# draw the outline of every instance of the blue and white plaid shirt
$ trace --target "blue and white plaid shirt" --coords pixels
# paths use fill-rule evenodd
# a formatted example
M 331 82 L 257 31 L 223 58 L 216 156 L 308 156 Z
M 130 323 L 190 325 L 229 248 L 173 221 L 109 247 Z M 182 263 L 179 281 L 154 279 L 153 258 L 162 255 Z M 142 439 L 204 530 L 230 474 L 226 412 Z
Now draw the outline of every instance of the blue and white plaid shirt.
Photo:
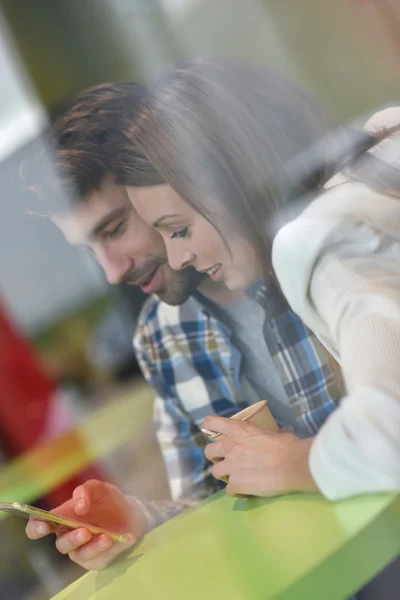
M 230 332 L 211 314 L 208 303 L 203 303 L 200 295 L 196 294 L 181 306 L 169 306 L 154 297 L 149 298 L 142 311 L 135 335 L 134 346 L 142 372 L 155 393 L 155 418 L 157 435 L 166 468 L 173 499 L 203 498 L 220 489 L 222 484 L 210 475 L 210 464 L 203 455 L 206 440 L 200 429 L 206 415 L 213 414 L 228 417 L 250 404 L 241 391 L 239 351 L 230 343 Z M 308 435 L 314 435 L 336 406 L 336 402 L 344 395 L 344 389 L 339 368 L 330 354 L 289 308 L 272 276 L 267 284 L 256 289 L 255 299 L 264 306 L 266 313 L 264 337 L 299 424 Z

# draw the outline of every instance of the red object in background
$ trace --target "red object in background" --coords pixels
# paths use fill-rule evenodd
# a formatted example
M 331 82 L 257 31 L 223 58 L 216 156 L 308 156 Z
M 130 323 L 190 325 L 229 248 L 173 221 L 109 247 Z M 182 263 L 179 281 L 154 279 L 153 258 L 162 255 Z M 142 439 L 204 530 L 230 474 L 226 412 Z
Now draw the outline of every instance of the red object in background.
M 19 333 L 0 307 L 0 444 L 8 458 L 15 457 L 31 448 L 42 440 L 53 401 L 56 397 L 56 386 L 42 370 L 31 346 Z M 90 468 L 79 476 L 68 481 L 46 496 L 47 503 L 51 506 L 57 506 L 70 498 L 75 487 L 81 484 L 88 478 L 101 478 L 96 468 Z

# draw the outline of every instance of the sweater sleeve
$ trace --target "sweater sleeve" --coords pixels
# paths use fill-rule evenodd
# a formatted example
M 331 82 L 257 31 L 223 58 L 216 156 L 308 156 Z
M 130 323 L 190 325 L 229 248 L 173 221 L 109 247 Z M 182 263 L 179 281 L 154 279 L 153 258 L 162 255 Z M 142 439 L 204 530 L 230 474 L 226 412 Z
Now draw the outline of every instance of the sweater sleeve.
M 332 500 L 369 492 L 400 491 L 400 240 L 352 217 L 334 218 L 312 216 L 300 217 L 279 232 L 274 257 L 277 275 L 293 309 L 318 334 L 329 341 L 340 356 L 347 392 L 339 407 L 322 427 L 313 444 L 310 456 L 310 466 L 313 477 L 324 495 Z

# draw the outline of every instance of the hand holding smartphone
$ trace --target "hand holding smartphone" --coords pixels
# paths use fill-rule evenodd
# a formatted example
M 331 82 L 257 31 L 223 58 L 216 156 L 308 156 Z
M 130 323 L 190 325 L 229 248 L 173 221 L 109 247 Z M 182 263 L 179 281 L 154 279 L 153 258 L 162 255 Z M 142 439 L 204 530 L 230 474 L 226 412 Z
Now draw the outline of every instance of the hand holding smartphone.
M 25 518 L 29 520 L 31 517 L 48 522 L 54 525 L 71 529 L 77 529 L 83 527 L 87 529 L 91 534 L 96 535 L 107 534 L 113 541 L 126 543 L 130 541 L 129 537 L 125 535 L 95 526 L 76 520 L 52 513 L 41 509 L 17 502 L 0 502 L 0 511 Z

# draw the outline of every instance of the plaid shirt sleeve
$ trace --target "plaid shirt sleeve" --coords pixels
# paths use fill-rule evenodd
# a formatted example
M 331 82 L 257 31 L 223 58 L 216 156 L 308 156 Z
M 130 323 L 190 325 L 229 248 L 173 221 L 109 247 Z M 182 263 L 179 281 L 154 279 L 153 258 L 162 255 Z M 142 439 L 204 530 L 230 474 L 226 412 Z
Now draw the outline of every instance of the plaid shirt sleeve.
M 170 500 L 162 501 L 142 501 L 135 497 L 131 496 L 126 496 L 128 503 L 132 506 L 139 507 L 145 516 L 147 521 L 149 530 L 151 530 L 177 515 L 186 509 L 195 507 L 200 502 L 197 500 L 190 500 L 174 501 Z
M 190 416 L 185 410 L 179 395 L 179 386 L 174 383 L 173 368 L 168 359 L 172 349 L 163 347 L 162 327 L 155 316 L 156 300 L 150 299 L 145 307 L 144 316 L 140 320 L 135 333 L 134 346 L 139 365 L 146 380 L 153 389 L 155 399 L 154 404 L 154 417 L 157 438 L 162 454 L 166 470 L 172 497 L 174 501 L 185 499 L 195 500 L 204 498 L 221 489 L 221 483 L 212 477 L 210 470 L 210 464 L 205 458 L 203 453 L 206 441 L 198 426 L 194 423 Z M 153 309 L 152 319 L 148 317 Z M 158 359 L 163 355 L 163 360 Z

